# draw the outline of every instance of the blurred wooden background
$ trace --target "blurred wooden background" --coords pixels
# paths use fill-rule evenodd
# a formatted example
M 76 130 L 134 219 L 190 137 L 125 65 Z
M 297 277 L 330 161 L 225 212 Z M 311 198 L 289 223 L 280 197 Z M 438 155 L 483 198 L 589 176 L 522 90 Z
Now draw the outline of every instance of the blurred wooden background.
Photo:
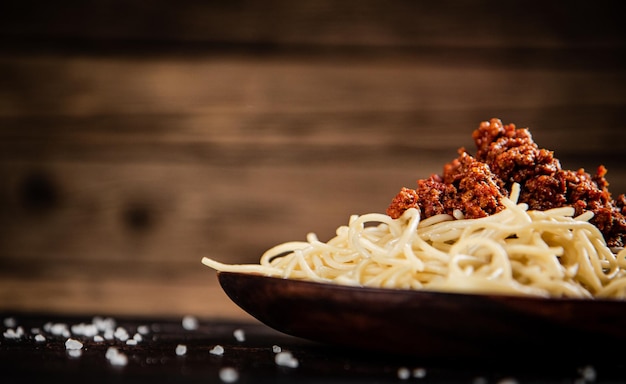
M 616 2 L 596 1 L 355 1 L 176 1 L 9 1 L 0 5 L 0 310 L 155 314 L 246 317 L 219 289 L 213 272 L 199 262 L 204 255 L 227 262 L 256 262 L 263 250 L 286 240 L 301 240 L 311 231 L 328 240 L 352 213 L 383 212 L 399 189 L 442 169 L 462 145 L 473 151 L 471 133 L 481 121 L 494 117 L 529 128 L 540 146 L 554 150 L 565 168 L 590 170 L 604 163 L 614 195 L 626 192 L 626 67 L 623 19 Z

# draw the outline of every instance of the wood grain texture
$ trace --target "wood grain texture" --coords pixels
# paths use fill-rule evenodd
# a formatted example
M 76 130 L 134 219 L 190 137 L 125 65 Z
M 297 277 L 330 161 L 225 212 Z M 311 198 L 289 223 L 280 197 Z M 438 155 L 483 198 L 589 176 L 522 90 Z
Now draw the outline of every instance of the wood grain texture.
M 244 1 L 225 4 L 198 2 L 105 2 L 95 1 L 50 3 L 31 1 L 0 5 L 0 307 L 77 311 L 101 308 L 112 311 L 152 313 L 167 310 L 178 313 L 192 311 L 212 315 L 240 313 L 221 294 L 222 304 L 207 305 L 199 296 L 207 277 L 209 288 L 219 291 L 212 272 L 199 263 L 203 255 L 229 262 L 255 262 L 264 250 L 279 242 L 302 239 L 311 231 L 326 239 L 353 214 L 384 210 L 399 188 L 441 170 L 444 163 L 455 157 L 458 147 L 474 148 L 470 135 L 480 122 L 494 116 L 530 129 L 539 145 L 553 150 L 565 168 L 593 171 L 600 164 L 606 165 L 613 193 L 626 193 L 625 140 L 626 102 L 625 39 L 619 16 L 610 2 L 568 2 L 568 6 L 535 2 L 421 3 L 368 1 L 337 4 L 321 0 L 299 3 L 274 0 L 260 4 Z M 139 287 L 122 302 L 118 296 Z

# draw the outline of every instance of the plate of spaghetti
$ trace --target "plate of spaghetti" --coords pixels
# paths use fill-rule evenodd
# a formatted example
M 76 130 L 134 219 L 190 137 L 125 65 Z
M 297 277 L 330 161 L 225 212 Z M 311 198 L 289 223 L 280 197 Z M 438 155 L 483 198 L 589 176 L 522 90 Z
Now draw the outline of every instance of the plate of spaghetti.
M 423 356 L 483 356 L 523 350 L 534 351 L 535 355 L 598 351 L 626 341 L 626 252 L 622 246 L 626 227 L 624 195 L 614 199 L 609 192 L 603 165 L 593 176 L 582 170 L 564 171 L 551 151 L 538 148 L 527 129 L 517 129 L 513 124 L 503 125 L 499 119 L 482 122 L 472 135 L 478 149 L 472 156 L 462 147 L 457 158 L 444 166 L 443 173 L 418 181 L 415 189 L 403 187 L 384 212 L 353 215 L 326 243 L 310 233 L 304 241 L 285 242 L 264 252 L 258 264 L 228 264 L 204 257 L 201 262 L 216 271 L 224 291 L 240 307 L 264 323 L 287 334 L 336 345 Z

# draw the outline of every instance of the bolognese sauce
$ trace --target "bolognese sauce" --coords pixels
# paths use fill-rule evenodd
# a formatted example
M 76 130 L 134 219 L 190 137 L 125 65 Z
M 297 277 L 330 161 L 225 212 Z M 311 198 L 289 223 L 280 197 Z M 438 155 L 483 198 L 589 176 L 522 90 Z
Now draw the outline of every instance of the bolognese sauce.
M 408 208 L 418 208 L 423 218 L 443 214 L 470 219 L 488 216 L 504 209 L 499 199 L 507 196 L 514 182 L 520 184 L 521 189 L 518 202 L 528 204 L 529 210 L 544 210 L 566 206 L 574 207 L 576 216 L 590 210 L 595 215 L 590 221 L 601 231 L 609 247 L 624 247 L 626 231 L 626 199 L 623 194 L 614 199 L 609 192 L 606 177 L 607 169 L 600 165 L 593 176 L 582 168 L 575 171 L 562 169 L 561 164 L 552 151 L 537 147 L 528 128 L 518 128 L 513 124 L 503 124 L 500 119 L 495 118 L 482 122 L 472 135 L 477 150 L 474 157 L 463 148 L 459 149 L 457 158 L 444 165 L 442 175 L 434 174 L 427 178 L 418 180 L 416 189 L 403 187 L 393 199 L 386 212 L 391 218 L 399 218 Z

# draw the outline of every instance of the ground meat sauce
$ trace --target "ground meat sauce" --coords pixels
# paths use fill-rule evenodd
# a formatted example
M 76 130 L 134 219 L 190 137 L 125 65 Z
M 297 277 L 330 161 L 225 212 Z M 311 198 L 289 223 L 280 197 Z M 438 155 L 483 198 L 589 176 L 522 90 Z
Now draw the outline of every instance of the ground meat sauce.
M 589 210 L 595 214 L 591 222 L 599 228 L 610 247 L 622 247 L 626 238 L 626 199 L 623 194 L 615 199 L 611 197 L 605 177 L 607 171 L 604 166 L 599 166 L 594 177 L 582 169 L 577 171 L 563 170 L 551 151 L 539 148 L 526 128 L 517 129 L 514 124 L 503 125 L 499 119 L 482 122 L 472 135 L 477 148 L 475 156 L 471 156 L 463 147 L 459 149 L 457 158 L 445 165 L 441 175 L 432 175 L 426 179 L 417 180 L 417 189 L 402 188 L 392 201 L 386 212 L 390 217 L 397 218 L 408 208 L 419 208 L 423 219 L 438 214 L 448 214 L 458 217 L 458 212 L 468 219 L 484 217 L 501 211 L 504 207 L 500 202 L 501 197 L 508 195 L 513 183 L 519 183 L 521 187 L 519 202 L 527 203 L 530 210 L 544 210 L 565 206 L 573 206 L 577 215 Z

